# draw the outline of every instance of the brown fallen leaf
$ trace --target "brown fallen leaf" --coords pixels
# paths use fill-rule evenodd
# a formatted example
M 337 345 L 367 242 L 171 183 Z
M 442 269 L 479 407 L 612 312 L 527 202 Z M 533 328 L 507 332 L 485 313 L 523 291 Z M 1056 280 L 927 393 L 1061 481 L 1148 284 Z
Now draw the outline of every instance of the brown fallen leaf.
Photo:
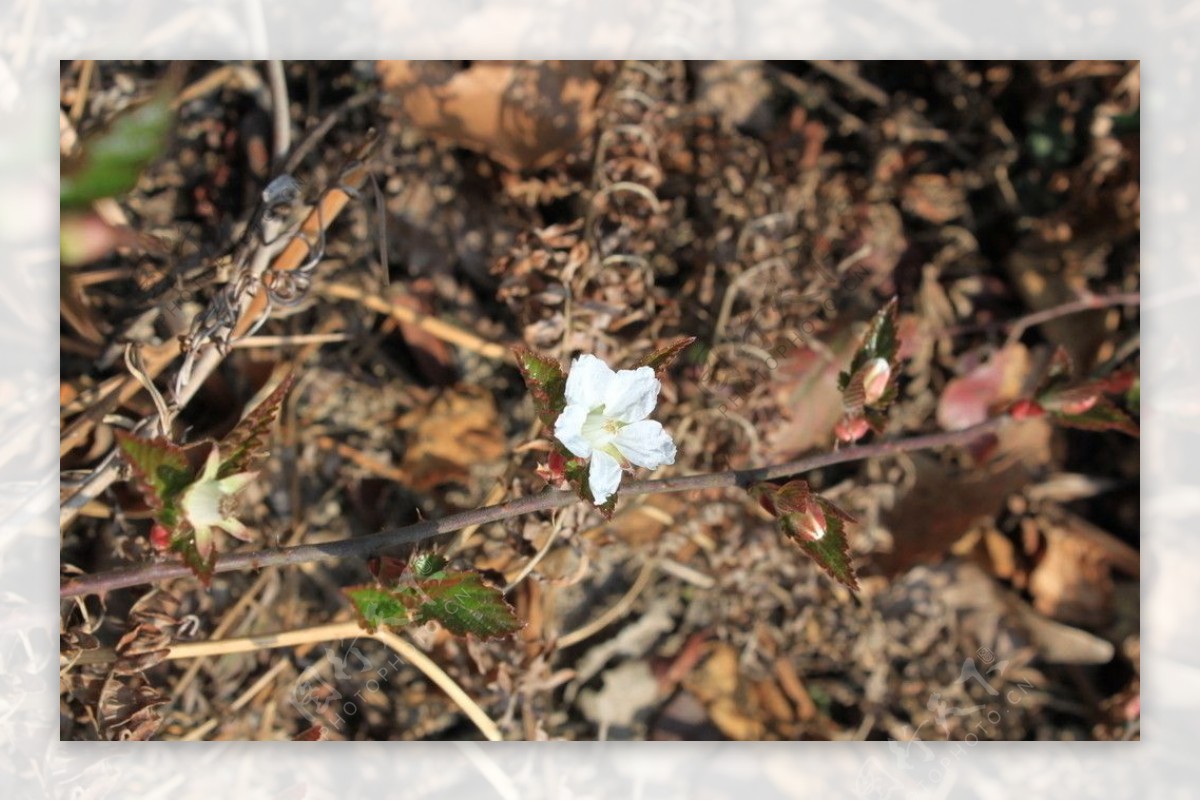
M 558 162 L 594 128 L 600 84 L 594 74 L 594 63 L 585 61 L 550 62 L 506 62 L 480 61 L 461 71 L 449 62 L 379 61 L 377 67 L 383 87 L 397 99 L 407 121 L 415 127 L 466 148 L 484 153 L 511 170 L 537 169 Z
M 692 675 L 685 679 L 684 686 L 704 704 L 713 723 L 727 736 L 734 740 L 753 741 L 762 740 L 767 730 L 763 722 L 765 716 L 748 684 L 740 674 L 737 651 L 725 642 L 715 646 L 711 654 Z
M 940 557 L 973 526 L 994 516 L 1009 495 L 1029 483 L 1034 472 L 1049 459 L 1050 426 L 1039 418 L 1002 428 L 995 449 L 996 455 L 986 464 L 965 470 L 923 453 L 908 455 L 916 476 L 910 487 L 880 518 L 893 536 L 892 553 L 880 555 L 881 565 L 887 574 L 893 575 L 914 566 Z
M 473 466 L 495 460 L 504 455 L 507 448 L 492 394 L 476 387 L 462 386 L 439 394 L 429 407 L 416 409 L 402 416 L 397 422 L 398 427 L 407 432 L 409 444 L 400 469 L 411 476 L 413 487 L 423 492 L 444 483 L 467 480 Z
M 1030 575 L 1029 586 L 1035 610 L 1062 622 L 1099 629 L 1111 622 L 1115 613 L 1114 581 L 1112 573 L 1114 568 L 1135 577 L 1140 573 L 1140 559 L 1137 551 L 1111 534 L 1056 506 L 1050 506 L 1037 522 L 1046 546 Z

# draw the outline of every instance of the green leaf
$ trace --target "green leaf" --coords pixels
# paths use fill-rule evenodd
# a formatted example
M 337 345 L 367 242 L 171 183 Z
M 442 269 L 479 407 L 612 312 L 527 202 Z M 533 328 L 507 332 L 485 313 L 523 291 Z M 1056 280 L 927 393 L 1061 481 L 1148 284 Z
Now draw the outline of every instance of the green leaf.
M 160 91 L 148 101 L 121 114 L 106 128 L 86 138 L 82 144 L 80 156 L 64 165 L 61 176 L 60 203 L 63 207 L 83 206 L 97 199 L 121 195 L 133 188 L 145 167 L 163 152 L 167 143 L 173 118 L 171 99 L 175 92 L 174 85 Z
M 557 361 L 524 348 L 514 348 L 518 366 L 533 399 L 537 415 L 547 429 L 552 430 L 557 419 L 565 407 L 565 397 L 566 375 Z
M 838 386 L 842 394 L 844 412 L 848 420 L 865 418 L 874 431 L 882 431 L 886 423 L 886 411 L 897 396 L 899 338 L 897 321 L 898 299 L 893 297 L 872 319 L 848 369 L 839 373 Z
M 855 522 L 853 517 L 832 503 L 811 491 L 804 480 L 793 480 L 780 487 L 767 483 L 757 483 L 747 490 L 770 513 L 776 517 L 780 531 L 818 564 L 833 578 L 853 590 L 860 589 L 850 557 L 845 524 Z
M 420 553 L 413 556 L 411 562 L 411 568 L 414 575 L 421 579 L 433 578 L 449 564 L 447 559 L 440 555 L 431 553 Z
M 654 369 L 657 377 L 661 379 L 671 365 L 683 351 L 695 342 L 697 338 L 693 336 L 683 338 L 655 351 L 643 359 L 636 367 L 648 366 Z
M 839 378 L 839 389 L 845 392 L 853 375 L 869 362 L 877 358 L 883 358 L 894 369 L 897 363 L 897 355 L 899 348 L 897 317 L 898 311 L 898 298 L 893 297 L 887 304 L 876 313 L 870 322 L 866 333 L 852 360 L 848 371 L 843 372 Z
M 559 449 L 566 458 L 563 474 L 580 499 L 594 506 L 606 520 L 610 520 L 614 512 L 619 492 L 614 492 L 603 505 L 597 505 L 591 492 L 588 479 L 589 465 L 588 461 L 574 456 L 559 444 Z
M 523 625 L 505 599 L 501 590 L 484 583 L 478 573 L 450 572 L 442 578 L 422 581 L 417 584 L 428 598 L 417 610 L 416 620 L 421 623 L 436 620 L 457 636 L 473 635 L 486 639 L 508 636 Z
M 289 372 L 276 388 L 243 419 L 220 443 L 221 453 L 225 455 L 217 475 L 222 478 L 247 470 L 251 464 L 266 453 L 265 445 L 282 403 L 295 381 L 294 373 Z
M 175 502 L 194 479 L 195 473 L 189 462 L 185 449 L 160 436 L 152 439 L 141 438 L 123 431 L 116 431 L 116 437 L 119 448 L 132 468 L 138 486 L 142 492 L 148 505 L 156 512 L 155 518 L 171 529 L 176 525 L 176 515 Z
M 380 628 L 397 628 L 405 626 L 413 621 L 404 601 L 398 594 L 373 585 L 364 585 L 344 588 L 343 592 L 351 602 L 362 625 L 371 634 Z

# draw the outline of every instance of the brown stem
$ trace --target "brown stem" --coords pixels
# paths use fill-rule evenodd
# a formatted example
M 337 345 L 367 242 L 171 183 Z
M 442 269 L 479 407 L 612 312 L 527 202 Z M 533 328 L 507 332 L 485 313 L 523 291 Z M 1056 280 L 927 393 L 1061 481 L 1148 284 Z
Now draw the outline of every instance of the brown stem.
M 580 499 L 571 491 L 552 490 L 540 494 L 397 528 L 386 529 L 369 536 L 323 543 L 230 554 L 217 559 L 213 572 L 220 573 L 293 565 L 352 557 L 362 558 L 396 546 L 419 542 L 453 531 L 565 506 Z M 1004 425 L 1008 417 L 998 417 L 959 431 L 942 432 L 857 446 L 767 467 L 627 483 L 620 491 L 626 496 L 732 487 L 746 488 L 757 482 L 787 477 L 823 467 L 898 453 L 967 443 Z M 171 561 L 130 567 L 72 579 L 60 584 L 60 599 L 91 594 L 102 594 L 113 590 L 186 576 L 192 571 L 181 562 Z
M 1009 323 L 1009 342 L 1016 342 L 1030 328 L 1066 316 L 1086 311 L 1125 305 L 1140 305 L 1140 292 L 1136 292 L 1118 293 L 1103 295 L 1091 295 L 1029 314 Z
M 1087 311 L 1120 306 L 1141 306 L 1140 292 L 1134 292 L 1089 295 L 1011 320 L 980 324 L 967 324 L 949 327 L 945 333 L 955 336 L 986 331 L 1003 330 L 1009 331 L 1009 342 L 1015 342 L 1031 327 L 1066 316 Z

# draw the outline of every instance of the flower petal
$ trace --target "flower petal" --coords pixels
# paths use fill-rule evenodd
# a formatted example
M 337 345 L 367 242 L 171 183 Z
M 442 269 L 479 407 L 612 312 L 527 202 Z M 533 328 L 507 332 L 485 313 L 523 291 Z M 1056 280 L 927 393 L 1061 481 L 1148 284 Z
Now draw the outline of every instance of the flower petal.
M 206 525 L 194 525 L 194 544 L 199 555 L 202 559 L 207 560 L 213 550 L 214 540 L 212 529 Z
M 214 443 L 207 457 L 201 473 L 196 481 L 210 481 L 216 479 L 220 467 L 221 461 L 218 444 Z
M 216 483 L 223 494 L 230 495 L 237 494 L 258 476 L 258 471 L 250 471 L 231 475 L 217 481 Z
M 555 437 L 572 453 L 581 458 L 588 458 L 592 453 L 592 446 L 582 433 L 582 426 L 588 415 L 588 408 L 582 405 L 569 404 L 558 417 L 555 423 Z
M 645 366 L 634 370 L 622 370 L 616 373 L 613 379 L 607 384 L 604 401 L 606 417 L 625 423 L 632 423 L 643 420 L 652 412 L 656 404 L 661 385 L 656 377 L 653 368 Z
M 616 435 L 613 444 L 624 457 L 634 464 L 645 468 L 654 469 L 660 466 L 673 464 L 676 456 L 676 445 L 658 421 L 643 420 L 622 427 Z
M 610 455 L 602 451 L 595 451 L 592 456 L 589 471 L 589 486 L 596 506 L 602 505 L 617 491 L 622 477 L 621 465 Z
M 239 520 L 230 516 L 220 522 L 219 527 L 234 537 L 242 541 L 247 542 L 253 541 L 253 536 L 249 529 Z
M 578 404 L 589 410 L 604 403 L 606 387 L 613 381 L 614 373 L 602 360 L 590 353 L 575 358 L 570 368 L 565 387 L 565 398 L 568 405 Z

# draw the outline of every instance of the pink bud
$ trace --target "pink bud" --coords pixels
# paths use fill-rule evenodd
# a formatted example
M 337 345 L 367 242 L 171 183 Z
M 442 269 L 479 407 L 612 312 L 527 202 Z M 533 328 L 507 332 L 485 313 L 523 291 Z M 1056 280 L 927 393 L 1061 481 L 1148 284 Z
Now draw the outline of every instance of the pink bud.
M 1042 416 L 1045 410 L 1035 401 L 1027 399 L 1022 399 L 1014 403 L 1009 411 L 1010 416 L 1015 420 L 1022 420 Z
M 169 550 L 170 546 L 170 533 L 166 527 L 156 522 L 152 527 L 150 533 L 150 541 L 153 547 L 160 552 Z
M 817 504 L 810 504 L 804 513 L 798 513 L 793 515 L 797 536 L 806 541 L 814 542 L 823 538 L 826 532 L 826 520 L 823 510 Z
M 839 441 L 844 442 L 855 442 L 861 438 L 866 434 L 870 427 L 869 422 L 864 418 L 859 417 L 855 418 L 845 418 L 836 425 L 834 431 Z
M 1063 403 L 1060 408 L 1063 413 L 1073 415 L 1083 414 L 1095 406 L 1098 401 L 1098 395 L 1091 396 Z
M 862 367 L 862 382 L 864 393 L 864 402 L 869 405 L 874 403 L 880 399 L 886 391 L 891 375 L 891 368 L 887 360 L 880 358 L 875 358 Z
M 564 473 L 566 465 L 566 460 L 564 456 L 557 451 L 552 451 L 549 455 L 548 460 L 548 464 L 544 466 L 540 465 L 536 468 L 537 474 L 550 485 L 557 486 L 561 484 L 565 479 Z

